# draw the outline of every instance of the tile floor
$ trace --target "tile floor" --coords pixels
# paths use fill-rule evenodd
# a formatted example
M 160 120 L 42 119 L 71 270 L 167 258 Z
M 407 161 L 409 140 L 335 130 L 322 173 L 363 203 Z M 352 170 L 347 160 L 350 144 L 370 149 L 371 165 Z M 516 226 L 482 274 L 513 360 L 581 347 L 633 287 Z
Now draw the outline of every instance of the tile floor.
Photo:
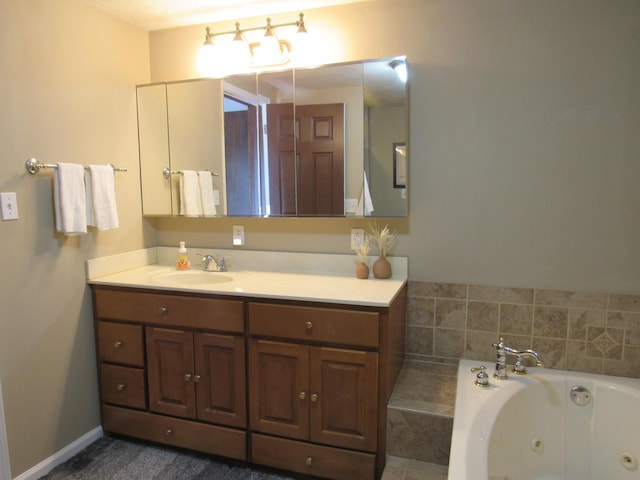
M 381 480 L 447 480 L 448 470 L 446 466 L 402 458 L 398 457 L 388 456 L 386 466 Z

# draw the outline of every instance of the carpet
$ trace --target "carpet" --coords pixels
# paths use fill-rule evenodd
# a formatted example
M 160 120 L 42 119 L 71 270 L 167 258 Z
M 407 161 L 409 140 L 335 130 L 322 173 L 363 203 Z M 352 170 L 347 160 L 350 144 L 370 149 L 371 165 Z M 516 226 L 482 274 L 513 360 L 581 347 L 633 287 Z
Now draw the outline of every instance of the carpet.
M 40 479 L 43 480 L 83 479 L 98 480 L 204 480 L 208 479 L 223 480 L 288 480 L 292 478 L 257 469 L 252 469 L 245 465 L 229 464 L 209 456 L 142 443 L 130 441 L 110 436 L 104 436 Z

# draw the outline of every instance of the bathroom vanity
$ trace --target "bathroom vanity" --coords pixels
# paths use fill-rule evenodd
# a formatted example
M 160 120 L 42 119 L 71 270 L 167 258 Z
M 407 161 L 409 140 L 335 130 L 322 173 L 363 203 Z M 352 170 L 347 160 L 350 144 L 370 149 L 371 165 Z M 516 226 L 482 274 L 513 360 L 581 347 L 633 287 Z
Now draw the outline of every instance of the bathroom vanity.
M 156 264 L 91 278 L 95 316 L 103 427 L 105 431 L 312 476 L 335 479 L 379 479 L 385 464 L 386 406 L 403 361 L 406 300 L 406 278 L 386 280 L 358 280 L 353 276 L 244 270 L 237 273 L 207 273 L 214 283 L 189 280 L 185 285 L 171 267 Z M 225 275 L 224 281 L 217 282 L 215 275 Z

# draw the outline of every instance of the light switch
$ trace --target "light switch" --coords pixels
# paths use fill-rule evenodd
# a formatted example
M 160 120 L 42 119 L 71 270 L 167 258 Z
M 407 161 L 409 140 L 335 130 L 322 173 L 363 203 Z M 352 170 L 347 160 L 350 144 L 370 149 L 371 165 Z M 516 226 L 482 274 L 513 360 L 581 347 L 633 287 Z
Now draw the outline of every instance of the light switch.
M 17 197 L 15 192 L 4 192 L 0 194 L 0 200 L 2 216 L 2 221 L 9 220 L 14 220 L 19 218 L 18 215 Z

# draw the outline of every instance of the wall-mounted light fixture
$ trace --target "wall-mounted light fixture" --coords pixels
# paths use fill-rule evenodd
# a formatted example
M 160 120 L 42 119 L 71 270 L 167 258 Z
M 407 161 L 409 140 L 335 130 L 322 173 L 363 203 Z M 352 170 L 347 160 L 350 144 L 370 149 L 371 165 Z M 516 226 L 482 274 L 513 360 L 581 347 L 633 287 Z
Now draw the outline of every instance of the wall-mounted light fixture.
M 407 66 L 405 60 L 394 60 L 389 63 L 389 66 L 393 69 L 400 80 L 405 84 L 407 80 Z
M 270 18 L 266 18 L 266 26 L 241 29 L 238 21 L 235 25 L 235 30 L 231 31 L 212 33 L 210 27 L 206 27 L 205 41 L 200 50 L 198 58 L 198 70 L 205 75 L 214 75 L 223 71 L 241 70 L 247 67 L 262 67 L 282 65 L 290 61 L 294 44 L 298 45 L 306 42 L 302 38 L 308 35 L 304 21 L 304 14 L 300 12 L 298 21 L 273 25 Z M 279 38 L 275 30 L 283 27 L 297 27 L 295 34 L 296 40 L 292 43 L 284 39 Z M 255 41 L 250 41 L 248 33 L 262 30 L 263 35 Z M 218 38 L 224 36 L 231 37 L 226 39 Z

